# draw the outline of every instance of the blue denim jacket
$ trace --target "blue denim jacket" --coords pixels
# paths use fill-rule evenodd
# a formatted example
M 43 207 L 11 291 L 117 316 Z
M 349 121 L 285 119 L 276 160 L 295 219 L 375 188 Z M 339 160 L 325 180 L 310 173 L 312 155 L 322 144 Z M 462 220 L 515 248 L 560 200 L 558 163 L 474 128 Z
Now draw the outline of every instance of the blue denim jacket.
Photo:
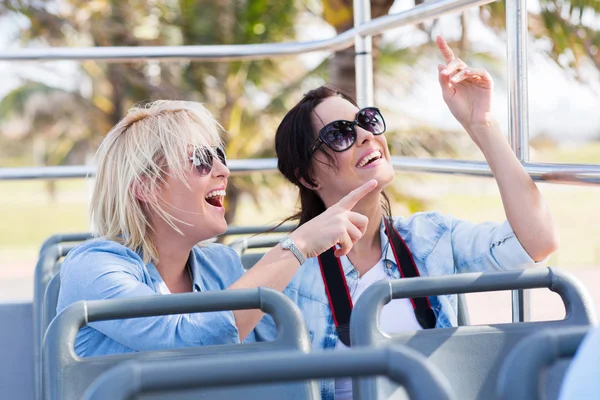
M 409 247 L 421 276 L 431 276 L 446 275 L 463 272 L 487 272 L 500 271 L 533 265 L 534 262 L 521 245 L 508 222 L 500 224 L 490 223 L 475 224 L 432 212 L 414 214 L 411 218 L 394 217 L 394 225 Z M 284 293 L 298 305 L 303 313 L 307 323 L 314 350 L 334 350 L 338 339 L 317 258 L 310 258 L 303 264 Z M 436 328 L 457 326 L 457 296 L 453 295 L 431 296 L 430 301 L 437 319 Z M 401 278 L 382 222 L 380 231 L 383 257 L 388 275 L 395 280 Z M 347 257 L 342 257 L 341 261 L 350 291 L 354 291 L 358 283 L 358 273 Z M 323 400 L 334 399 L 334 379 L 321 381 L 321 391 Z M 270 320 L 270 332 L 267 337 L 274 337 L 275 328 Z
M 232 311 L 200 313 L 139 318 L 91 323 L 78 332 L 75 349 L 78 356 L 90 356 L 217 344 L 240 343 L 238 332 Z M 151 295 L 169 294 L 168 289 L 153 263 L 144 264 L 140 255 L 126 247 L 113 241 L 97 239 L 85 243 L 71 250 L 61 266 L 61 286 L 57 308 L 58 313 L 71 304 L 81 300 L 93 300 L 123 298 Z M 195 246 L 188 261 L 193 275 L 194 292 L 224 290 L 241 277 L 244 271 L 237 253 L 228 247 L 216 244 L 201 247 Z M 258 328 L 246 338 L 245 343 L 259 339 L 260 323 Z

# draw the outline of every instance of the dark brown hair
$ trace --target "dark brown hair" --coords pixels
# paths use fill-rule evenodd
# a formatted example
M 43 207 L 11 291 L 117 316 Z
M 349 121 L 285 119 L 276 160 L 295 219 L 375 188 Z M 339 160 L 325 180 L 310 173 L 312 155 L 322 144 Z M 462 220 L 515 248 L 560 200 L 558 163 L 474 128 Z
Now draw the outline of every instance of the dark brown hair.
M 313 120 L 313 114 L 316 107 L 326 99 L 330 97 L 339 96 L 359 108 L 354 100 L 336 88 L 330 85 L 324 85 L 305 94 L 300 102 L 296 105 L 285 115 L 276 132 L 275 141 L 275 147 L 278 160 L 278 169 L 290 182 L 299 188 L 300 204 L 300 210 L 294 215 L 288 218 L 284 222 L 299 219 L 299 226 L 309 221 L 326 210 L 325 204 L 315 191 L 306 187 L 301 183 L 301 179 L 310 185 L 316 185 L 313 171 L 311 166 L 312 162 L 312 148 L 317 138 L 318 132 L 314 131 Z M 325 150 L 323 145 L 319 150 L 325 154 L 329 167 L 338 168 L 335 159 L 331 153 Z M 386 194 L 382 193 L 384 213 L 389 216 L 391 212 L 390 202 Z

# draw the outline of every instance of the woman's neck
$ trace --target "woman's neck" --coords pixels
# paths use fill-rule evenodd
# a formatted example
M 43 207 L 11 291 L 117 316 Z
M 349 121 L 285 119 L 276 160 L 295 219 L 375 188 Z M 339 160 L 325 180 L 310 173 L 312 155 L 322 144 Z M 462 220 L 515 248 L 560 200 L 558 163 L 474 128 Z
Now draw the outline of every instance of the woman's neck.
M 186 267 L 188 262 L 193 245 L 182 239 L 181 235 L 175 232 L 170 228 L 171 232 L 164 232 L 163 229 L 155 227 L 155 233 L 153 237 L 154 244 L 158 254 L 159 259 L 155 266 L 161 277 L 169 289 L 171 293 L 179 293 L 192 291 L 192 281 L 189 273 Z
M 350 260 L 361 276 L 369 270 L 378 262 L 382 255 L 381 245 L 380 228 L 383 215 L 383 211 L 378 198 L 376 204 L 359 204 L 352 210 L 368 217 L 369 221 L 367 228 L 361 239 L 354 244 L 348 256 Z

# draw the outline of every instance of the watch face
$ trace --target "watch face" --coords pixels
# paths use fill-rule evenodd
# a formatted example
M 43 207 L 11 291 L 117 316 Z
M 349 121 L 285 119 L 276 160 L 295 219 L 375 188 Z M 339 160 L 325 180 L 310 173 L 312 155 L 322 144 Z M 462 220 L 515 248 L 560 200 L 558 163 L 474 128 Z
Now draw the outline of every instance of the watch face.
M 291 245 L 291 241 L 292 242 L 290 238 L 285 238 L 281 243 L 282 247 L 285 249 L 289 249 Z

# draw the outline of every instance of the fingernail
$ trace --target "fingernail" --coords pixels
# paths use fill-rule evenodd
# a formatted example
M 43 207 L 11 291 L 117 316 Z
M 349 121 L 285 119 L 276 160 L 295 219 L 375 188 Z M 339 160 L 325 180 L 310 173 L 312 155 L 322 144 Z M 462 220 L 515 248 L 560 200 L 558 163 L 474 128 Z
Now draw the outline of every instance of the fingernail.
M 456 82 L 459 80 L 455 77 L 452 77 L 451 80 L 452 82 Z
M 447 75 L 449 74 L 449 71 L 447 69 L 443 69 L 441 72 L 442 74 Z

